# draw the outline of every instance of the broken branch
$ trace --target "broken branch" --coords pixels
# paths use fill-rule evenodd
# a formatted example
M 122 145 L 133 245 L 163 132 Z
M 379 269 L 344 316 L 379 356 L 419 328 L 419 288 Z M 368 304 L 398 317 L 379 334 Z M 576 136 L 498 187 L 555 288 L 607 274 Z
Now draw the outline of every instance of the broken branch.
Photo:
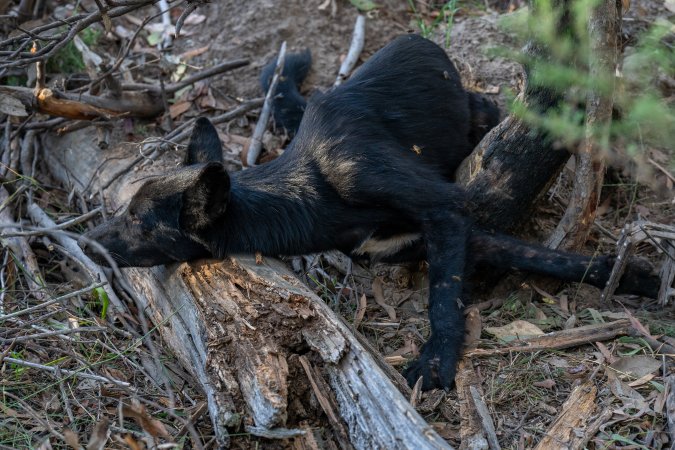
M 631 326 L 627 319 L 622 319 L 613 322 L 594 325 L 589 325 L 567 330 L 563 330 L 546 334 L 522 341 L 521 345 L 490 349 L 475 349 L 467 351 L 464 355 L 466 357 L 481 357 L 500 354 L 507 354 L 511 352 L 532 352 L 544 350 L 548 350 L 568 348 L 590 343 L 612 339 L 617 336 L 629 334 Z
M 269 88 L 266 94 L 264 104 L 254 131 L 251 137 L 249 147 L 246 154 L 246 165 L 250 167 L 255 166 L 262 147 L 262 138 L 268 123 L 272 110 L 273 99 L 275 95 L 277 85 L 282 75 L 285 60 L 286 48 L 286 40 L 281 45 L 274 72 Z
M 364 46 L 365 40 L 365 28 L 366 20 L 365 15 L 359 14 L 356 19 L 353 32 L 352 39 L 348 53 L 340 67 L 334 86 L 338 86 L 345 80 L 346 80 L 356 64 Z

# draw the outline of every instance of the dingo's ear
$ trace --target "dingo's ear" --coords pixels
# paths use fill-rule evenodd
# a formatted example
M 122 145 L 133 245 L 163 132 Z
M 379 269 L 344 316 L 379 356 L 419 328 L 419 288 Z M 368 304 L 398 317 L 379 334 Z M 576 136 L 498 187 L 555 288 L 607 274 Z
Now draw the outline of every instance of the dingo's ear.
M 230 186 L 229 176 L 222 163 L 211 162 L 204 166 L 191 184 L 184 191 L 182 197 L 182 206 L 180 214 L 180 227 L 187 231 L 194 231 L 207 228 L 217 222 L 225 212 L 229 198 Z
M 184 161 L 184 165 L 191 165 L 201 163 L 216 162 L 223 163 L 222 146 L 215 128 L 209 119 L 203 117 L 196 120 L 187 149 L 187 153 Z

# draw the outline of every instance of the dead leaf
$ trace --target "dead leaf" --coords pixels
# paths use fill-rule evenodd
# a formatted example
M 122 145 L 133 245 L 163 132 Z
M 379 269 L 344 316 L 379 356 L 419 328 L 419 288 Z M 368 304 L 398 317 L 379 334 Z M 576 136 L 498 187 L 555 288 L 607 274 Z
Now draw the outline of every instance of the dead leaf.
M 125 39 L 127 39 L 131 38 L 134 34 L 134 32 L 125 27 L 121 25 L 116 25 L 114 29 L 116 34 Z
M 171 75 L 171 81 L 175 83 L 181 80 L 185 74 L 187 70 L 187 65 L 183 63 L 179 63 Z
M 385 310 L 389 317 L 391 321 L 396 321 L 396 313 L 394 308 L 390 305 L 385 302 L 383 290 L 383 281 L 381 277 L 376 277 L 372 283 L 372 287 L 374 298 L 377 304 Z
M 648 329 L 628 310 L 625 307 L 624 310 L 630 322 L 632 327 L 634 328 L 642 334 L 647 337 L 653 337 L 650 333 Z
M 608 385 L 611 391 L 617 398 L 621 400 L 625 408 L 633 408 L 638 410 L 639 412 L 631 417 L 639 417 L 649 410 L 648 404 L 642 395 L 637 391 L 619 379 L 615 372 L 610 369 L 606 371 L 608 381 Z
M 109 426 L 109 422 L 107 418 L 103 417 L 94 427 L 86 448 L 88 450 L 102 450 L 105 446 L 108 439 Z
M 186 61 L 196 56 L 198 56 L 206 52 L 210 47 L 210 44 L 205 46 L 194 49 L 189 50 L 179 55 L 179 58 L 184 61 Z
M 582 364 L 572 367 L 568 368 L 567 373 L 570 375 L 575 376 L 577 377 L 582 376 L 586 373 L 588 369 L 586 365 Z
M 649 217 L 651 214 L 651 210 L 643 205 L 641 205 L 637 204 L 636 206 L 635 204 L 635 209 L 641 216 L 645 217 Z
M 128 380 L 127 373 L 126 375 L 123 371 L 113 368 L 106 368 L 105 371 L 109 377 L 122 381 L 126 381 Z
M 601 342 L 595 342 L 596 345 L 602 354 L 602 355 L 606 361 L 610 364 L 614 363 L 617 359 L 616 357 L 612 355 L 611 351 Z
M 123 415 L 134 418 L 141 428 L 155 438 L 160 436 L 168 438 L 169 434 L 161 422 L 151 417 L 146 411 L 144 406 L 135 401 L 131 406 L 125 405 L 123 406 L 122 411 Z
M 670 395 L 670 383 L 666 382 L 663 391 L 658 394 L 654 402 L 653 408 L 656 413 L 661 414 L 664 410 L 665 405 Z
M 358 327 L 363 319 L 366 311 L 367 305 L 367 300 L 365 294 L 361 294 L 363 295 L 359 299 L 359 304 L 356 311 L 353 323 L 354 328 L 359 328 Z
M 403 346 L 396 350 L 388 354 L 385 358 L 393 358 L 398 357 L 412 353 L 416 350 L 416 346 L 412 340 L 408 338 L 406 338 Z
M 80 37 L 76 35 L 73 40 L 73 42 L 78 51 L 81 53 L 83 61 L 88 70 L 97 71 L 103 62 L 103 59 L 89 48 Z
M 534 381 L 533 386 L 547 389 L 551 389 L 555 387 L 556 383 L 554 380 L 550 379 L 546 379 L 546 380 L 535 382 Z
M 542 296 L 544 302 L 550 304 L 555 304 L 559 303 L 559 301 L 556 296 L 553 295 L 548 293 L 542 289 L 538 287 L 533 283 L 530 283 L 531 287 L 538 293 Z
M 532 307 L 534 311 L 534 319 L 540 323 L 544 323 L 548 318 L 544 312 L 541 309 L 534 305 L 532 305 Z
M 607 198 L 600 204 L 596 210 L 596 215 L 597 217 L 601 217 L 608 213 L 611 209 L 611 204 L 612 198 L 611 196 L 607 196 Z
M 175 103 L 169 107 L 169 111 L 172 119 L 175 119 L 182 114 L 189 110 L 193 103 L 185 101 Z
M 630 387 L 638 387 L 642 385 L 646 384 L 652 380 L 655 376 L 654 374 L 647 374 L 634 381 L 627 383 Z
M 558 409 L 542 401 L 540 401 L 537 405 L 538 407 L 549 414 L 554 415 L 558 414 Z
M 552 357 L 548 359 L 548 361 L 552 366 L 559 368 L 568 368 L 570 363 L 566 360 L 562 358 L 555 356 Z
M 2 402 L 0 402 L 0 409 L 5 417 L 22 418 L 26 418 L 31 417 L 28 415 L 20 414 L 15 410 L 7 406 Z
M 501 327 L 489 327 L 485 328 L 485 331 L 503 341 L 508 342 L 519 339 L 530 337 L 543 335 L 544 333 L 539 327 L 529 322 L 521 320 L 517 320 Z
M 577 318 L 576 315 L 572 314 L 565 322 L 564 326 L 563 327 L 564 330 L 569 330 L 575 328 L 577 322 Z
M 661 368 L 661 363 L 657 360 L 649 356 L 643 355 L 636 355 L 617 359 L 610 367 L 616 371 L 620 377 L 640 378 Z
M 128 434 L 124 435 L 124 440 L 131 450 L 143 450 L 146 446 L 140 441 L 135 440 L 132 435 Z
M 204 15 L 192 13 L 185 19 L 184 24 L 185 25 L 196 25 L 201 23 L 205 21 L 206 20 L 206 16 Z
M 201 96 L 198 101 L 199 101 L 199 106 L 203 109 L 209 109 L 207 108 L 217 109 L 218 102 L 216 100 L 211 89 L 208 89 L 205 95 Z
M 81 448 L 77 434 L 72 430 L 68 428 L 67 428 L 63 430 L 64 441 L 65 439 L 66 444 L 76 450 L 78 450 Z

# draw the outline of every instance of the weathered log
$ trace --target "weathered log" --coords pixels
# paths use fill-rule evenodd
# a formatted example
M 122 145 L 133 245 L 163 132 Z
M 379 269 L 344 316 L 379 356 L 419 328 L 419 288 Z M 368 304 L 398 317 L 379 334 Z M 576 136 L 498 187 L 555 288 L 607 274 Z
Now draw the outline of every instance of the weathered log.
M 147 269 L 125 269 L 125 273 L 159 330 L 166 345 L 192 374 L 206 396 L 219 443 L 225 446 L 229 440 L 226 428 L 242 420 L 236 412 L 246 409 L 248 420 L 255 423 L 248 431 L 284 429 L 296 425 L 287 421 L 290 383 L 308 382 L 304 380 L 287 380 L 290 365 L 298 353 L 307 356 L 324 378 L 336 403 L 354 448 L 451 448 L 416 412 L 388 379 L 375 360 L 327 305 L 323 302 L 278 261 L 268 258 L 258 265 L 252 256 L 236 256 L 224 261 L 205 261 Z M 44 137 L 45 155 L 55 177 L 77 189 L 95 193 L 116 173 L 115 166 L 125 164 L 125 158 L 133 159 L 134 149 L 118 147 L 103 153 L 96 147 L 93 130 L 85 129 L 60 137 L 52 135 Z M 130 172 L 116 180 L 105 193 L 114 207 L 126 202 L 139 184 L 132 181 L 153 172 L 161 172 L 172 155 L 166 154 L 163 159 L 142 173 Z M 107 158 L 103 172 L 96 171 Z

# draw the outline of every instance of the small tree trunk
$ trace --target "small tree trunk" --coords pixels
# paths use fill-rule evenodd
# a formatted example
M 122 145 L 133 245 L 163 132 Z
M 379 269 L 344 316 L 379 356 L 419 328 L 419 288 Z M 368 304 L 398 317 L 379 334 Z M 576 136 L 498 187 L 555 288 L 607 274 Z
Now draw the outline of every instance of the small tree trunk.
M 513 229 L 524 217 L 540 194 L 545 191 L 554 177 L 562 168 L 570 155 L 566 149 L 555 148 L 552 140 L 542 131 L 533 129 L 514 115 L 510 115 L 489 133 L 484 138 L 470 156 L 462 163 L 457 173 L 457 181 L 466 188 L 470 202 L 469 208 L 473 216 L 481 226 L 492 229 L 507 231 Z M 526 89 L 520 100 L 531 108 L 535 108 L 543 114 L 558 104 L 561 98 L 550 90 L 532 86 L 526 79 Z M 525 54 L 532 58 L 542 58 L 545 53 L 543 49 L 529 43 L 524 50 Z M 536 67 L 526 68 L 528 79 Z
M 486 136 L 469 158 L 464 161 L 458 172 L 458 182 L 464 186 L 469 196 L 471 213 L 481 226 L 491 229 L 508 231 L 519 224 L 540 194 L 545 191 L 554 177 L 562 168 L 570 155 L 567 150 L 555 150 L 542 134 L 531 129 L 524 123 L 513 116 L 509 116 Z
M 560 247 L 576 251 L 581 248 L 586 240 L 595 219 L 603 182 L 605 166 L 601 152 L 611 120 L 613 103 L 614 77 L 618 51 L 617 38 L 620 31 L 621 4 L 615 0 L 603 0 L 593 11 L 588 24 L 590 43 L 589 76 L 595 79 L 607 79 L 610 84 L 606 92 L 591 92 L 588 97 L 586 108 L 586 125 L 585 138 L 575 157 L 576 166 L 574 188 L 564 215 L 546 244 L 554 249 Z

